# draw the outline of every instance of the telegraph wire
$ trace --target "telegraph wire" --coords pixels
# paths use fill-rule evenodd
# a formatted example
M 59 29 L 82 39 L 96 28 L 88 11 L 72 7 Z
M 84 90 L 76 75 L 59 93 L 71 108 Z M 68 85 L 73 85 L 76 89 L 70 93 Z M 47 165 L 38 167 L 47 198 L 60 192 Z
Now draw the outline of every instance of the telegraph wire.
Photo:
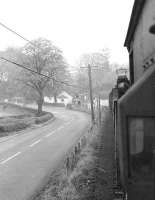
M 29 43 L 33 45 L 33 46 L 38 48 L 36 45 L 26 38 L 12 29 L 0 22 L 0 26 L 4 27 L 6 29 L 19 37 Z
M 48 76 L 44 74 L 37 72 L 23 65 L 16 62 L 15 62 L 3 57 L 0 57 L 1 60 L 6 61 L 19 67 L 29 71 L 32 73 L 34 73 L 47 78 L 51 79 L 56 82 L 59 83 L 69 86 L 76 88 L 78 88 L 79 90 L 80 87 L 67 83 L 66 82 L 54 79 L 52 76 Z M 83 87 L 82 89 L 84 89 Z
M 68 86 L 79 88 L 78 86 L 75 86 L 62 81 L 59 81 L 49 76 L 45 75 L 41 73 L 39 73 L 29 68 L 25 67 L 25 66 L 15 62 L 7 59 L 3 57 L 0 57 L 1 60 L 4 60 L 13 64 L 17 66 L 25 69 L 26 70 L 30 71 L 30 72 L 38 74 L 47 78 L 49 78 L 55 81 L 56 82 L 60 82 L 58 83 L 64 84 Z M 15 31 L 4 24 L 0 22 L 0 26 L 4 27 L 6 29 L 12 33 L 16 35 L 22 39 L 29 43 L 35 47 L 39 49 L 39 47 L 38 47 L 32 42 L 25 37 Z
M 15 62 L 7 59 L 3 57 L 0 57 L 0 59 L 6 61 L 19 67 L 29 71 L 33 73 L 34 73 L 38 74 L 47 78 L 50 78 L 48 76 L 41 73 L 35 71 L 25 66 Z

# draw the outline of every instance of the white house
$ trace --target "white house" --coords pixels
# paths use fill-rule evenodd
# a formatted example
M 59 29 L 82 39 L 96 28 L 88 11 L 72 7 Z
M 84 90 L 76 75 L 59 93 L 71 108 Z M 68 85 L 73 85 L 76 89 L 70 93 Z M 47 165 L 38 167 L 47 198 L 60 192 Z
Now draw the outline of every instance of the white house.
M 66 92 L 64 91 L 60 93 L 57 97 L 57 103 L 64 103 L 66 107 L 66 105 L 69 103 L 73 103 L 72 102 L 73 97 Z M 44 98 L 44 102 L 50 103 L 54 103 L 54 97 L 49 97 L 45 96 Z

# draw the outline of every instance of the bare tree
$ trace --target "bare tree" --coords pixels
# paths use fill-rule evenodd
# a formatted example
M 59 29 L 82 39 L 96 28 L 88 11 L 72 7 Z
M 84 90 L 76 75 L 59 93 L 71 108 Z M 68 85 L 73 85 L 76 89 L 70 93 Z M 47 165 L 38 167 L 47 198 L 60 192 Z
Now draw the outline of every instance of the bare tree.
M 44 100 L 44 93 L 46 88 L 53 88 L 53 80 L 48 77 L 53 77 L 54 80 L 59 73 L 60 70 L 63 75 L 65 72 L 65 65 L 64 58 L 63 58 L 61 50 L 59 49 L 55 46 L 48 40 L 47 39 L 39 38 L 39 39 L 31 41 L 31 43 L 28 43 L 23 49 L 24 58 L 22 62 L 26 66 L 27 66 L 37 72 L 38 74 L 34 73 L 24 70 L 22 70 L 20 80 L 25 86 L 29 88 L 30 95 L 31 95 L 33 90 L 34 101 L 35 100 L 36 100 L 38 107 L 38 114 L 42 114 L 42 108 Z M 44 77 L 39 74 L 41 74 L 47 75 L 47 77 Z
M 0 61 L 0 72 L 1 76 L 0 87 L 0 98 L 1 100 L 15 98 L 13 97 L 18 96 L 18 92 L 20 91 L 20 86 L 16 79 L 20 71 L 20 68 L 16 67 L 15 65 L 5 61 L 1 60 Z M 5 50 L 0 52 L 0 56 L 1 56 L 13 61 L 19 61 L 19 57 L 21 59 L 22 54 L 20 48 L 14 48 L 10 47 Z
M 82 72 L 83 73 L 79 73 L 79 78 L 77 79 L 78 84 L 81 85 L 81 81 L 82 79 L 82 83 L 88 88 L 88 65 L 90 65 L 91 69 L 92 76 L 93 94 L 98 96 L 99 94 L 103 97 L 101 98 L 107 98 L 108 96 L 108 94 L 114 83 L 114 74 L 111 68 L 109 61 L 109 50 L 106 48 L 99 52 L 95 52 L 82 55 L 80 61 L 80 65 Z

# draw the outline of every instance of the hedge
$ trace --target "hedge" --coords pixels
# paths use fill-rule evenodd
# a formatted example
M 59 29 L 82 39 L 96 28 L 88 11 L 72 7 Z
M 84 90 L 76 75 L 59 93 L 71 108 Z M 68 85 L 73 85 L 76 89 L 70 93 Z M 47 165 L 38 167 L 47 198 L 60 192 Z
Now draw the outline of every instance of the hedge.
M 5 120 L 3 119 L 0 124 L 0 132 L 7 132 L 18 131 L 26 128 L 31 125 L 35 123 L 35 119 L 31 117 L 32 118 L 18 119 L 11 119 L 10 121 L 7 119 Z M 8 120 L 8 122 L 6 121 Z
M 18 131 L 26 128 L 34 124 L 38 124 L 43 123 L 51 119 L 54 116 L 50 113 L 46 113 L 48 114 L 45 114 L 39 117 L 27 117 L 23 119 L 19 119 L 20 116 L 17 117 L 19 118 L 12 118 L 9 122 L 8 118 L 4 120 L 3 118 L 1 122 L 0 123 L 0 136 L 2 135 L 1 132 L 9 132 Z
M 45 122 L 51 119 L 53 116 L 51 113 L 48 113 L 43 115 L 39 117 L 36 117 L 35 119 L 35 123 L 38 124 Z
M 12 132 L 18 131 L 26 128 L 34 124 L 38 124 L 43 123 L 49 120 L 53 117 L 53 114 L 52 114 L 48 112 L 43 111 L 41 116 L 38 116 L 36 109 L 24 107 L 17 105 L 9 103 L 0 103 L 0 106 L 7 106 L 7 108 L 16 109 L 18 109 L 24 112 L 24 111 L 28 111 L 31 113 L 27 113 L 19 115 L 10 116 L 0 117 L 0 137 L 8 135 L 7 133 Z
M 44 105 L 47 106 L 60 107 L 65 107 L 65 104 L 63 103 L 50 103 L 44 102 Z

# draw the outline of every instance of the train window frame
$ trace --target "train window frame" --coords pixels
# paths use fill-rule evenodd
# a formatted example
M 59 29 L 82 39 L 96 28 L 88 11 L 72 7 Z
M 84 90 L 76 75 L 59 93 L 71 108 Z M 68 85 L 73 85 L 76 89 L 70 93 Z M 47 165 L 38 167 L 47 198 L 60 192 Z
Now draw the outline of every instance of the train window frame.
M 132 177 L 133 173 L 132 160 L 131 162 L 132 158 L 132 154 L 130 152 L 130 136 L 129 125 L 129 121 L 131 118 L 134 119 L 142 119 L 143 121 L 143 123 L 147 123 L 147 121 L 144 122 L 144 120 L 151 119 L 151 120 L 155 120 L 155 116 L 144 116 L 140 115 L 142 116 L 130 115 L 129 117 L 129 114 L 126 118 L 127 132 L 126 138 L 127 150 L 127 154 L 128 170 L 128 176 L 129 178 Z M 144 141 L 143 146 L 144 148 L 145 142 L 145 138 L 146 136 L 144 132 L 143 137 Z M 145 130 L 144 126 L 146 125 L 143 125 L 144 130 L 145 132 Z
M 134 155 L 135 154 L 143 151 L 144 147 L 144 118 L 140 117 L 132 117 L 128 118 L 128 127 L 129 139 L 128 137 L 129 141 L 128 139 L 129 143 L 129 153 L 130 155 Z M 136 143 L 134 147 L 133 145 L 133 142 L 131 140 L 134 138 L 132 137 L 131 139 L 131 135 L 135 137 L 136 138 L 135 143 Z M 139 138 L 142 142 L 142 146 L 141 144 L 140 148 L 137 144 L 139 140 L 138 141 Z M 133 133 L 131 132 L 136 131 L 136 134 L 134 136 Z M 133 125 L 135 126 L 133 127 L 131 127 L 130 124 Z M 139 136 L 137 133 L 140 133 Z M 133 128 L 132 130 L 130 129 Z M 139 149 L 137 148 L 139 147 Z M 138 139 L 137 138 L 138 136 Z

